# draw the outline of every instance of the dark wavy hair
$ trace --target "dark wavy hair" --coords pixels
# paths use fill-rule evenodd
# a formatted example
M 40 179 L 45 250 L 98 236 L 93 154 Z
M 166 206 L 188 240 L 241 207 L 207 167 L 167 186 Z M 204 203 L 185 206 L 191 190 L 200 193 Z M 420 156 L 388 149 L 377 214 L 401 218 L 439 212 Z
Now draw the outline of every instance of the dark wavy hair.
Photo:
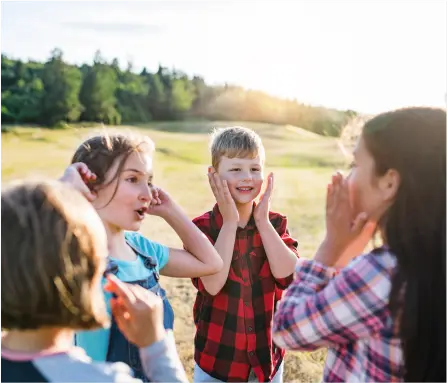
M 397 268 L 393 277 L 390 298 L 390 309 L 394 319 L 398 325 L 402 344 L 405 368 L 404 381 L 417 381 L 446 382 L 446 113 L 443 109 L 425 108 L 406 108 L 378 115 L 365 124 L 362 135 L 367 148 L 374 158 L 376 174 L 383 175 L 388 169 L 395 169 L 400 177 L 400 183 L 395 200 L 382 219 L 380 226 L 390 250 L 397 257 Z

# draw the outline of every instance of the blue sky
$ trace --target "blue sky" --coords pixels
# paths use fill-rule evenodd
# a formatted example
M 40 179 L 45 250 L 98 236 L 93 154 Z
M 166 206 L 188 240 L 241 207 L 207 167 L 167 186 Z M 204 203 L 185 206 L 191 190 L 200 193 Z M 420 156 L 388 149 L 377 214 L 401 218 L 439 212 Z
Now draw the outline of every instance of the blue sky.
M 255 1 L 166 1 L 160 2 L 82 2 L 1 1 L 1 51 L 16 58 L 46 60 L 54 47 L 61 47 L 66 60 L 72 63 L 91 63 L 97 48 L 108 61 L 118 58 L 122 67 L 126 67 L 128 59 L 139 72 L 144 66 L 155 71 L 159 62 L 168 67 L 175 67 L 188 73 L 201 75 L 211 84 L 228 82 L 313 104 L 372 113 L 409 105 L 445 106 L 446 84 L 446 2 L 441 0 L 375 1 L 362 0 L 330 1 L 261 0 Z

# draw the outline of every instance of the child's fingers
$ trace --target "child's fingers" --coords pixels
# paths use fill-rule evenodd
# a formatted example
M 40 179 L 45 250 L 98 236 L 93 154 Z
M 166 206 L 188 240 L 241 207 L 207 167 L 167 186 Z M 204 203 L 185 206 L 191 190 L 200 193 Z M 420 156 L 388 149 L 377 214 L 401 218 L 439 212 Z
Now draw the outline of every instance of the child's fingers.
M 212 173 L 208 173 L 208 178 L 211 189 L 216 200 L 219 198 L 217 189 L 214 178 Z
M 339 171 L 336 172 L 336 173 L 332 175 L 332 185 L 334 186 L 340 184 L 343 177 L 342 173 Z
M 93 173 L 91 171 L 85 163 L 80 162 L 72 165 L 82 176 L 88 179 L 95 178 L 96 178 L 96 175 Z
M 90 170 L 86 164 L 82 163 L 76 163 L 71 166 L 79 173 L 80 177 L 81 176 L 82 180 L 86 185 L 97 178 L 95 174 Z
M 332 186 L 332 198 L 334 203 L 338 202 L 339 194 L 340 185 L 339 184 L 336 180 L 335 182 Z
M 111 301 L 111 308 L 112 314 L 119 329 L 124 333 L 126 333 L 126 329 L 128 328 L 131 317 L 129 313 L 125 310 L 121 304 L 116 301 Z
M 77 171 L 81 173 L 86 174 L 90 171 L 88 167 L 85 163 L 79 162 L 73 164 L 70 166 L 73 166 Z
M 333 199 L 333 187 L 332 183 L 331 183 L 327 185 L 326 202 L 326 209 L 332 207 Z
M 152 198 L 151 204 L 156 204 L 160 205 L 161 203 L 161 201 L 160 196 L 165 193 L 163 193 L 160 188 L 154 186 L 152 189 Z
M 123 305 L 128 308 L 132 306 L 136 302 L 136 298 L 131 289 L 125 283 L 121 281 L 113 274 L 109 274 L 107 277 L 107 283 L 104 287 L 106 291 L 113 293 L 119 298 Z
M 222 185 L 222 181 L 218 173 L 216 172 L 212 173 L 213 175 L 213 176 L 216 186 L 218 190 L 221 189 L 222 189 L 223 183 Z
M 234 202 L 232 198 L 231 194 L 229 190 L 228 185 L 226 180 L 223 180 L 222 183 L 223 194 L 226 202 L 228 203 L 232 203 Z
M 342 180 L 339 186 L 340 194 L 340 200 L 344 203 L 349 203 L 349 188 L 347 180 Z
M 336 174 L 333 174 L 331 178 L 331 183 L 334 187 L 337 182 L 337 178 Z
M 268 181 L 266 189 L 264 193 L 267 197 L 270 197 L 272 193 L 274 184 L 274 180 L 273 173 L 270 173 L 268 177 Z
M 138 285 L 131 285 L 132 291 L 136 297 L 138 301 L 145 303 L 146 306 L 152 307 L 157 303 L 161 303 L 162 305 L 161 298 L 152 292 Z
M 112 313 L 115 317 L 122 317 L 126 319 L 129 317 L 127 310 L 125 310 L 125 309 L 121 302 L 116 298 L 112 298 L 110 301 L 110 305 Z
M 217 173 L 213 173 L 213 177 L 215 182 L 216 188 L 218 194 L 220 199 L 225 199 L 225 196 L 223 190 L 224 190 L 223 185 L 223 183 L 220 177 Z

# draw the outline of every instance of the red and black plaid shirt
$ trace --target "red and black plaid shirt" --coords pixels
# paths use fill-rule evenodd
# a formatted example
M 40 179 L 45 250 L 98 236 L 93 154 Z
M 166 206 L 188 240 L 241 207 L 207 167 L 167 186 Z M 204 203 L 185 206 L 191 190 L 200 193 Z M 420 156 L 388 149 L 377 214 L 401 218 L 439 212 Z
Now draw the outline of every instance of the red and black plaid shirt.
M 272 340 L 272 322 L 276 304 L 281 298 L 283 290 L 292 282 L 294 270 L 290 269 L 290 276 L 283 279 L 275 279 L 272 275 L 260 235 L 252 215 L 246 227 L 237 229 L 232 261 L 227 281 L 221 291 L 215 297 L 207 293 L 200 278 L 191 279 L 198 290 L 193 312 L 196 329 L 195 344 L 195 360 L 201 369 L 216 379 L 230 382 L 247 381 L 252 368 L 260 383 L 272 380 L 284 357 L 284 351 L 275 346 Z M 193 220 L 196 225 L 214 245 L 216 241 L 223 223 L 223 219 L 216 203 L 213 210 Z M 297 254 L 297 241 L 289 235 L 286 217 L 277 213 L 269 212 L 270 221 L 286 245 Z

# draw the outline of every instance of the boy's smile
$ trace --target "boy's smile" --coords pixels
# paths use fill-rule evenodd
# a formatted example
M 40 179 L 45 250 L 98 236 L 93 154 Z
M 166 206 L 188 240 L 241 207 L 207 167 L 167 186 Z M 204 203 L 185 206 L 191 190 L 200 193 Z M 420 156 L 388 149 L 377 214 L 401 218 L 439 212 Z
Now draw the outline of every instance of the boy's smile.
M 239 158 L 237 157 L 231 158 L 223 156 L 220 159 L 217 172 L 222 179 L 227 181 L 229 190 L 236 204 L 245 204 L 253 202 L 260 193 L 263 182 L 263 162 L 259 156 L 252 158 Z

